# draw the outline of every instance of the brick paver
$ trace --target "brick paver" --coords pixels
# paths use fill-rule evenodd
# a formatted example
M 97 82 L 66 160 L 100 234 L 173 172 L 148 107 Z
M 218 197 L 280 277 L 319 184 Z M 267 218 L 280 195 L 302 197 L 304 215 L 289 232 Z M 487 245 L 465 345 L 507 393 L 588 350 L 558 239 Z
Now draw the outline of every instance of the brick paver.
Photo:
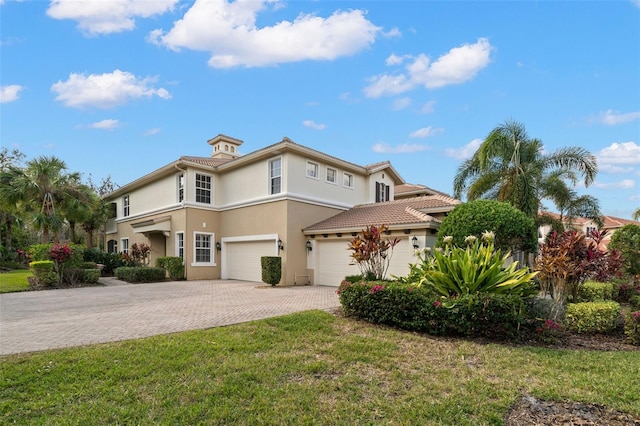
M 259 283 L 219 280 L 134 284 L 2 294 L 0 298 L 0 355 L 139 338 L 162 334 L 234 324 L 312 309 L 331 309 L 339 306 L 338 297 L 333 287 L 316 286 L 267 288 Z

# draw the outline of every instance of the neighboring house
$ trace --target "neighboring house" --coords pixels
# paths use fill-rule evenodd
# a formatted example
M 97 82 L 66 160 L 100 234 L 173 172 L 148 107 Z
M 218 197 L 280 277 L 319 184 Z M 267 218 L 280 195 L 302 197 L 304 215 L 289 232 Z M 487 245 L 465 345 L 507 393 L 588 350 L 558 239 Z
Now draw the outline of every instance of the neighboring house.
M 208 141 L 214 150 L 210 157 L 185 156 L 108 194 L 105 198 L 112 203 L 114 215 L 107 223 L 106 246 L 110 252 L 127 252 L 133 243 L 148 243 L 151 247 L 151 263 L 161 256 L 178 256 L 184 259 L 186 279 L 230 279 L 261 281 L 260 256 L 281 256 L 283 276 L 280 285 L 309 284 L 338 285 L 344 276 L 352 271 L 346 246 L 350 236 L 371 224 L 387 224 L 392 232 L 390 236 L 402 239 L 395 252 L 407 254 L 397 256 L 405 268 L 394 268 L 392 273 L 408 273 L 408 262 L 414 262 L 412 237 L 416 236 L 420 246 L 431 243 L 428 237 L 436 232 L 441 218 L 460 202 L 435 191 L 410 199 L 395 201 L 395 188 L 406 184 L 388 161 L 366 166 L 360 166 L 298 144 L 286 138 L 275 144 L 242 156 L 238 151 L 242 141 L 222 134 Z M 332 275 L 325 270 L 330 258 L 342 266 L 331 266 Z M 346 216 L 346 222 L 330 222 Z
M 631 220 L 609 216 L 602 216 L 603 226 L 600 228 L 596 223 L 589 219 L 581 218 L 568 218 L 564 217 L 562 220 L 566 229 L 575 229 L 582 232 L 588 237 L 592 231 L 596 230 L 601 231 L 606 231 L 606 235 L 600 243 L 599 249 L 606 250 L 613 234 L 616 230 L 621 228 L 626 225 L 631 224 L 640 225 L 640 222 Z M 544 242 L 546 236 L 551 230 L 551 225 L 544 225 L 539 228 L 538 233 L 538 239 L 540 244 Z M 555 213 L 545 211 L 540 213 L 558 220 L 562 219 L 560 215 Z

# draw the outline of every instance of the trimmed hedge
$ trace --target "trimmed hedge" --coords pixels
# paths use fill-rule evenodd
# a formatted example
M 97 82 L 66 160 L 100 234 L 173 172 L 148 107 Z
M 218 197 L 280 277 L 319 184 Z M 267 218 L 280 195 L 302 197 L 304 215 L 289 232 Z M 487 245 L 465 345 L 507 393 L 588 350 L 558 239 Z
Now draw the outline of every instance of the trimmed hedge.
M 101 273 L 100 269 L 94 269 L 96 268 L 92 269 L 84 269 L 83 281 L 86 283 L 97 283 L 101 275 Z
M 281 271 L 282 269 L 281 258 L 277 256 L 261 256 L 262 277 L 262 281 L 273 286 L 277 285 L 281 279 Z
M 145 282 L 160 282 L 165 281 L 165 270 L 162 268 L 156 268 L 143 266 L 141 267 L 120 267 L 115 270 L 116 277 L 121 280 L 134 283 Z
M 566 308 L 565 319 L 565 324 L 569 329 L 579 333 L 606 333 L 615 329 L 620 311 L 620 306 L 617 302 L 611 301 L 603 302 L 588 302 L 568 304 Z
M 612 299 L 613 289 L 613 283 L 608 283 L 592 281 L 588 281 L 578 287 L 578 302 L 592 302 L 603 301 Z
M 352 283 L 344 280 L 338 291 L 344 313 L 374 323 L 383 324 L 411 331 L 424 332 L 435 335 L 480 336 L 505 338 L 516 336 L 524 319 L 524 302 L 519 296 L 498 294 L 480 294 L 463 296 L 457 299 L 446 299 L 434 296 L 427 288 L 408 286 L 404 284 L 384 282 L 368 282 Z
M 43 287 L 49 287 L 54 286 L 58 283 L 58 278 L 54 268 L 54 262 L 50 260 L 37 260 L 29 263 L 29 267 L 34 276 L 36 284 Z
M 625 317 L 625 323 L 624 330 L 627 342 L 636 345 L 640 345 L 640 311 L 628 311 Z
M 184 280 L 184 270 L 183 259 L 179 257 L 174 257 L 169 256 L 165 257 L 161 257 L 156 260 L 156 267 L 165 269 L 168 275 L 169 279 L 173 281 L 180 280 Z

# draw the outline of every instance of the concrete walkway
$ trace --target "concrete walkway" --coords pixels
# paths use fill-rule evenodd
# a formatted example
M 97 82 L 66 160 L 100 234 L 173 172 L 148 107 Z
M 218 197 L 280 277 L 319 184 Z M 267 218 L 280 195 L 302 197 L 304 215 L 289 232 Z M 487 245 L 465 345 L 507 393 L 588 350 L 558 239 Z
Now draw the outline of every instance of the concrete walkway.
M 339 306 L 336 288 L 319 286 L 283 287 L 267 287 L 260 283 L 218 280 L 131 284 L 111 280 L 103 282 L 106 286 L 0 294 L 0 355 L 10 354 L 139 338 L 162 334 L 234 324 L 312 309 L 328 310 Z

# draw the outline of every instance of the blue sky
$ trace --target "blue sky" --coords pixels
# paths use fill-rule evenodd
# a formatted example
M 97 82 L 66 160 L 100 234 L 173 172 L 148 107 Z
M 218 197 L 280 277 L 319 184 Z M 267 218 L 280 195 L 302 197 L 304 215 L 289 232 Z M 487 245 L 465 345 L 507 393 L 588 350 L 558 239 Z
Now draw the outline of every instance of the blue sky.
M 110 175 L 121 186 L 185 155 L 209 156 L 212 150 L 206 141 L 220 133 L 244 140 L 240 152 L 245 154 L 288 137 L 301 144 L 361 165 L 389 160 L 405 180 L 451 193 L 453 177 L 462 160 L 469 157 L 491 129 L 509 118 L 524 123 L 530 136 L 542 140 L 548 152 L 567 146 L 582 146 L 597 156 L 600 171 L 594 185 L 577 191 L 598 197 L 604 214 L 628 218 L 640 204 L 640 1 L 557 2 L 303 1 L 156 1 L 144 0 L 76 1 L 0 1 L 0 134 L 2 147 L 18 148 L 30 158 L 52 154 L 64 160 L 70 169 L 98 181 Z

